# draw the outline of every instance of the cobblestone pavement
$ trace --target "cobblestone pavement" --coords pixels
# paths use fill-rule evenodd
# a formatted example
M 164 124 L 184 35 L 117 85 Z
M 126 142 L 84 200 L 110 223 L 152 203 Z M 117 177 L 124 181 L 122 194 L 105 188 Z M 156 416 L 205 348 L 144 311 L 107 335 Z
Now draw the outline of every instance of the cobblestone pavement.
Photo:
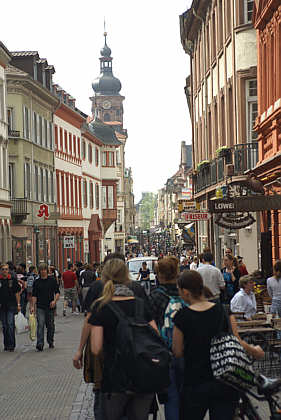
M 81 315 L 77 316 L 68 313 L 66 317 L 62 317 L 62 297 L 58 306 L 58 315 L 55 319 L 56 324 L 55 349 L 49 349 L 47 343 L 42 353 L 35 351 L 36 342 L 31 342 L 27 334 L 16 336 L 17 346 L 14 353 L 3 352 L 2 335 L 0 333 L 0 420 L 30 420 L 34 419 L 47 420 L 94 420 L 93 409 L 94 396 L 92 392 L 92 385 L 85 384 L 82 380 L 82 372 L 72 368 L 72 357 L 78 345 L 82 323 L 85 318 Z M 263 403 L 257 403 L 261 417 L 265 420 L 269 418 L 267 406 Z M 157 420 L 165 420 L 162 407 L 159 412 Z

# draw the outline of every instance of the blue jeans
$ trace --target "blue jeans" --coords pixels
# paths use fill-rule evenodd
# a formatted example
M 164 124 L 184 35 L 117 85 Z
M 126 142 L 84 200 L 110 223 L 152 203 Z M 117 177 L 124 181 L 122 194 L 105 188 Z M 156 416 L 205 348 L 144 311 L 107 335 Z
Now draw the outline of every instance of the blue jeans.
M 184 358 L 173 358 L 170 367 L 170 384 L 168 388 L 168 398 L 166 403 L 165 401 L 165 420 L 179 420 L 180 398 L 183 387 L 184 377 Z
M 10 307 L 12 308 L 1 308 L 0 311 L 0 316 L 2 323 L 3 328 L 4 344 L 4 348 L 7 349 L 14 349 L 16 345 L 15 338 L 15 318 L 14 318 L 17 311 L 15 307 Z
M 54 339 L 55 328 L 54 319 L 54 314 L 55 310 L 53 309 L 47 309 L 37 308 L 37 346 L 44 346 L 44 328 L 46 325 L 47 331 L 47 341 L 49 345 L 54 343 Z

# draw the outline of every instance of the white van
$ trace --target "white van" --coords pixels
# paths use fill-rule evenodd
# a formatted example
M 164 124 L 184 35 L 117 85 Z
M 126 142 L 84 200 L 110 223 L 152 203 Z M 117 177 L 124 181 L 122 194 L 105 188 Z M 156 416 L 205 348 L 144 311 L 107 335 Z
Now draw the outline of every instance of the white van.
M 131 280 L 136 281 L 139 273 L 140 268 L 142 268 L 142 263 L 146 261 L 147 267 L 148 269 L 149 267 L 150 273 L 150 281 L 152 286 L 156 286 L 154 267 L 155 266 L 155 262 L 157 262 L 158 258 L 154 256 L 145 256 L 143 257 L 139 257 L 133 258 L 127 261 L 127 265 L 129 270 L 130 278 Z

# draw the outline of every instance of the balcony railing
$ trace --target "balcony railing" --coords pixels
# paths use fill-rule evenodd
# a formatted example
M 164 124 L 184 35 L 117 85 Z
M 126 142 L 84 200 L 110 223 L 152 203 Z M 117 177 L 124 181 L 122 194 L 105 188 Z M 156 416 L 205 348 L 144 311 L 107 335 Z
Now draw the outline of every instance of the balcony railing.
M 8 132 L 8 136 L 13 138 L 17 138 L 20 137 L 20 131 L 9 129 Z
M 253 169 L 256 165 L 258 161 L 258 142 L 253 142 L 251 143 L 239 144 L 232 147 L 226 157 L 219 157 L 213 160 L 209 164 L 205 164 L 194 177 L 194 190 L 196 194 L 208 187 L 224 180 L 226 175 L 226 165 L 232 165 L 232 176 L 236 176 L 243 175 L 247 171 Z
M 17 221 L 15 222 L 19 222 L 25 219 L 28 215 L 29 214 L 28 209 L 28 202 L 26 198 L 12 198 L 11 201 L 12 205 L 11 212 L 11 216 Z

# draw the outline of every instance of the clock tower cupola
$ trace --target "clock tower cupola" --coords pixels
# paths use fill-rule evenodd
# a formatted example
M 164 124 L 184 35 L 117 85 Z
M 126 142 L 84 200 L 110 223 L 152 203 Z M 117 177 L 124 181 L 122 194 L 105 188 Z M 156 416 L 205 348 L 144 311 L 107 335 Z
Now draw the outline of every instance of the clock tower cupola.
M 123 126 L 123 107 L 122 103 L 125 98 L 119 93 L 122 86 L 120 80 L 113 75 L 112 64 L 111 50 L 107 44 L 107 32 L 104 32 L 104 45 L 100 52 L 100 73 L 99 77 L 95 79 L 92 85 L 94 92 L 94 96 L 90 98 L 92 102 L 92 111 L 93 117 L 97 117 L 101 120 L 105 122 L 115 121 L 120 122 Z

